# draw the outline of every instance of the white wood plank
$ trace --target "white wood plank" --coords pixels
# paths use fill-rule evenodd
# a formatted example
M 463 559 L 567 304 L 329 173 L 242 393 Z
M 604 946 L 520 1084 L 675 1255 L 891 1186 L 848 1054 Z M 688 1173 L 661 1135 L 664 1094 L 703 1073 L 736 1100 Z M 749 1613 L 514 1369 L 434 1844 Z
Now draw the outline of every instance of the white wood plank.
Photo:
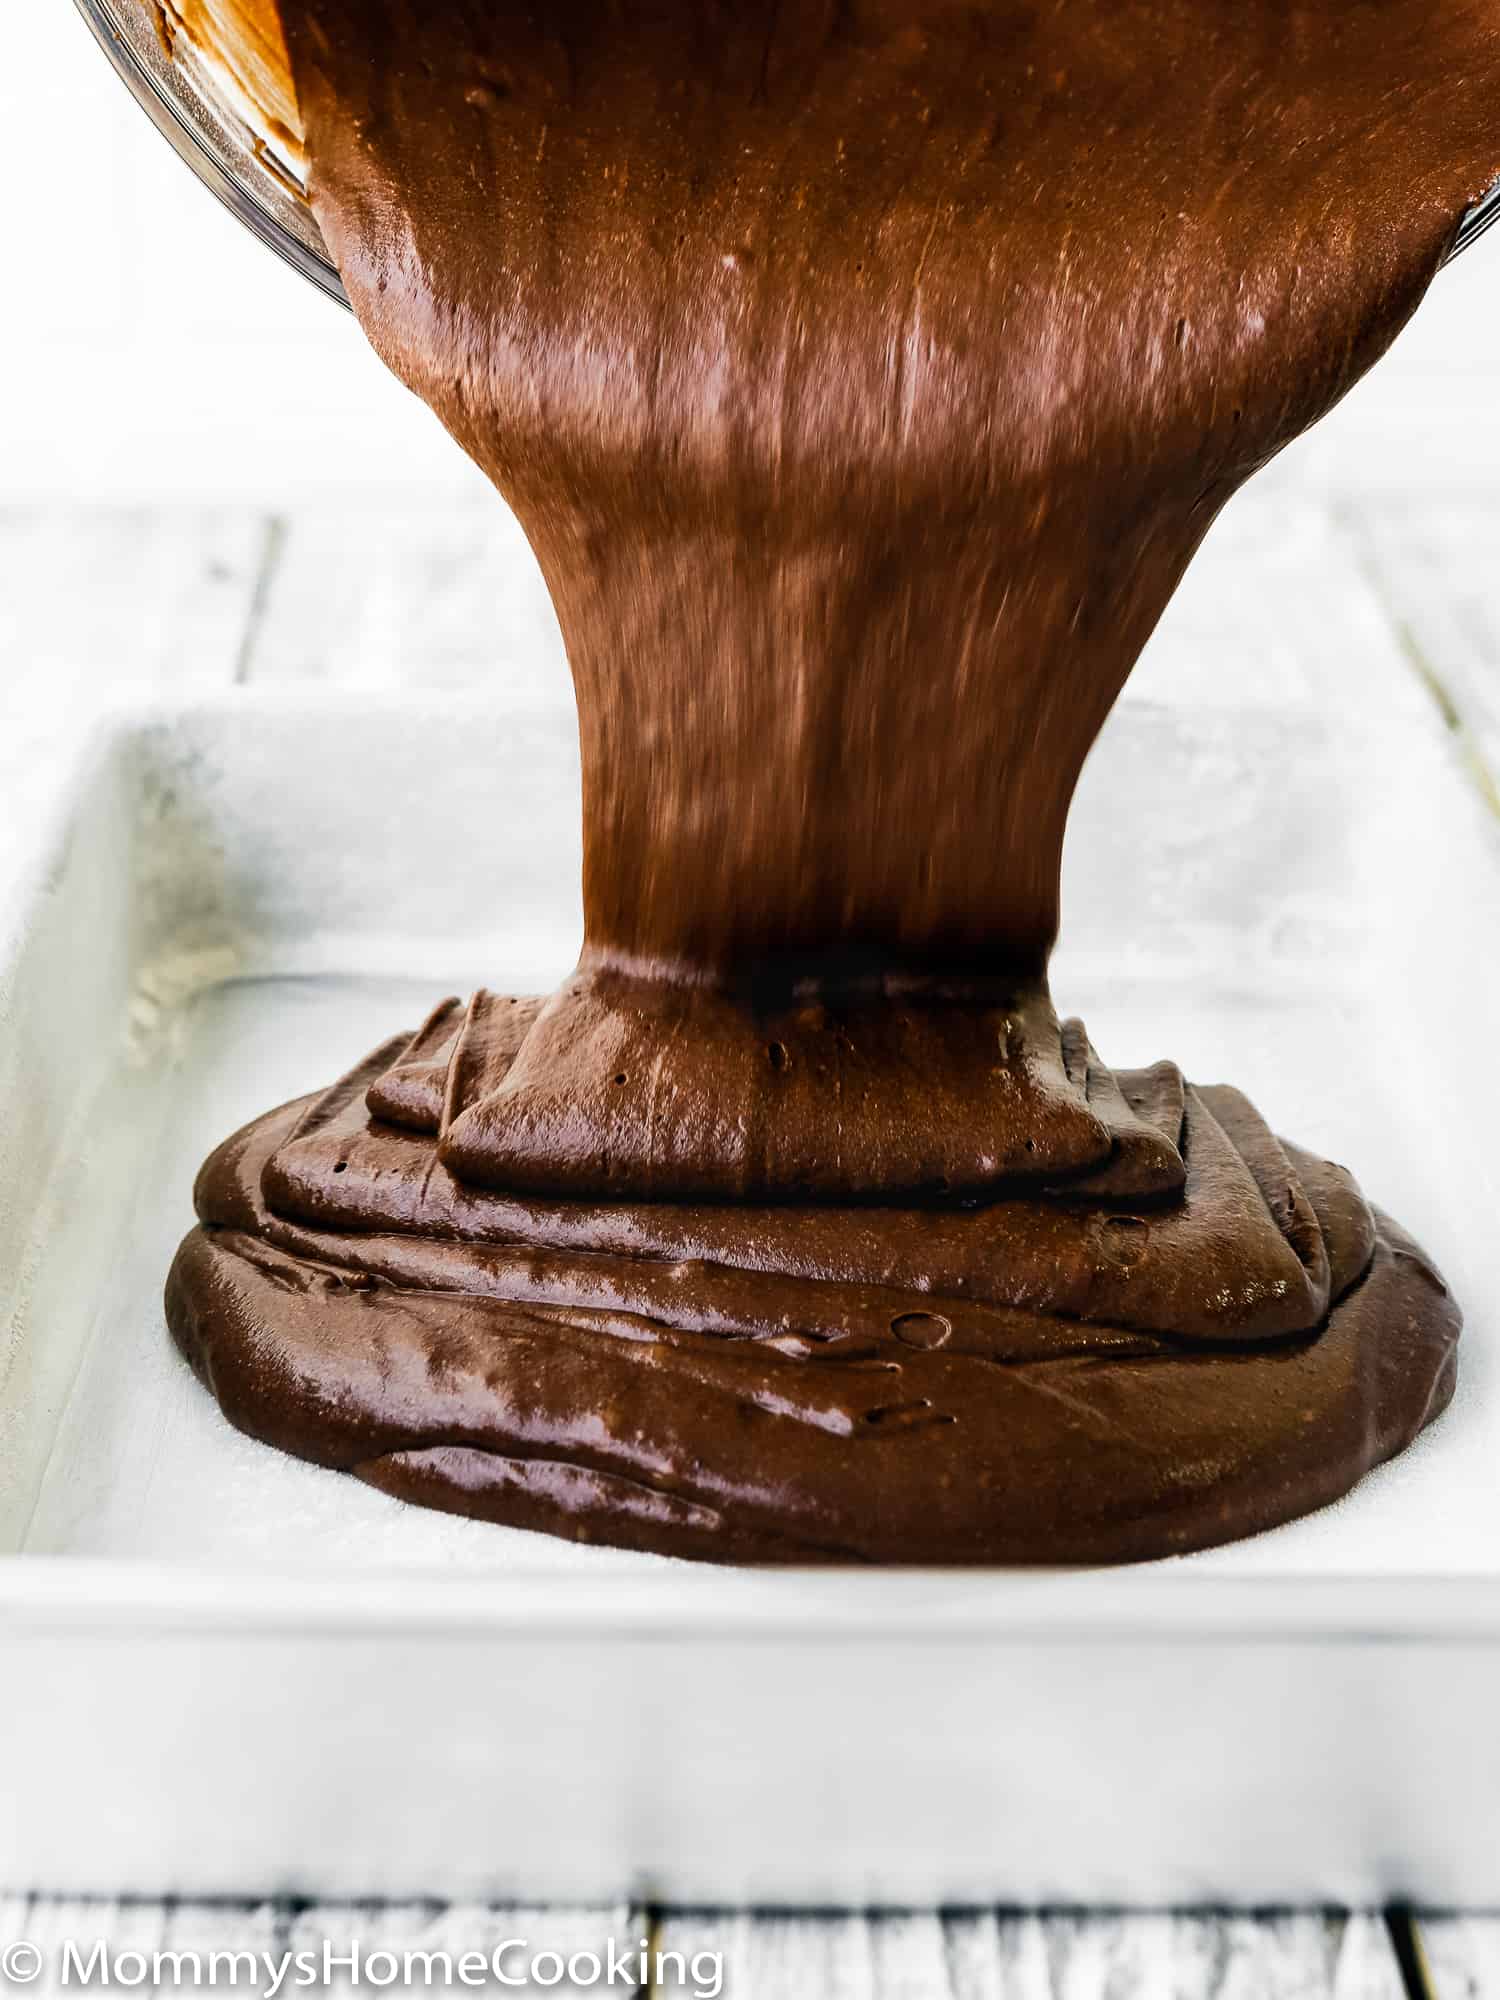
M 79 1969 L 67 1965 L 66 1949 L 71 1945 L 86 1964 L 96 1944 L 104 1942 L 110 1955 L 139 1952 L 149 1961 L 155 1952 L 171 1948 L 176 1906 L 163 1902 L 120 1901 L 104 1898 L 37 1898 L 13 1918 L 0 1907 L 7 1944 L 21 1938 L 38 1949 L 42 1963 L 41 1976 L 23 1990 L 39 2000 L 57 2000 L 80 1989 Z M 253 1948 L 270 1931 L 266 1925 L 255 1926 L 241 1906 L 226 1907 L 221 1918 L 225 1948 Z M 149 1997 L 157 1990 L 149 1976 L 132 1990 Z
M 1043 1919 L 1052 1983 L 1047 2000 L 1111 2000 L 1114 1994 L 1177 1996 L 1177 2000 L 1328 2000 L 1401 2000 L 1402 1988 L 1396 1961 L 1379 1915 L 1310 1913 L 1259 1915 L 1179 1914 L 1155 1917 Z
M 572 700 L 561 639 L 541 574 L 517 523 L 496 496 L 477 506 L 389 512 L 302 510 L 288 520 L 247 661 L 254 684 L 315 684 L 372 690 L 414 687 L 438 692 L 522 681 L 546 699 Z
M 1424 1967 L 1434 2000 L 1496 2000 L 1500 1993 L 1500 1916 L 1422 1915 L 1417 1926 L 1424 1959 Z
M 1427 709 L 1380 601 L 1330 507 L 1294 494 L 1261 495 L 1253 486 L 1233 500 L 1205 539 L 1126 688 L 1126 700 L 1151 700 L 1177 708 L 1249 710 L 1350 709 L 1357 713 L 1427 720 Z
M 260 1976 L 239 1965 L 231 1981 L 227 1960 L 211 1984 L 253 1996 L 268 1991 L 285 1953 L 293 1955 L 279 1990 L 344 1994 L 379 1992 L 403 2000 L 433 1994 L 507 1990 L 492 1976 L 481 1986 L 447 1977 L 441 1953 L 456 1966 L 465 1953 L 478 1953 L 491 1962 L 502 1946 L 501 1968 L 512 1979 L 538 1974 L 526 1991 L 547 1991 L 568 2000 L 606 1993 L 622 1997 L 638 1989 L 627 1983 L 605 1984 L 611 1941 L 623 1958 L 636 1957 L 651 1928 L 645 1911 L 625 1904 L 591 1908 L 547 1908 L 420 1903 L 303 1904 L 294 1902 L 216 1903 L 17 1898 L 0 1899 L 0 1951 L 23 1940 L 41 1951 L 42 1976 L 13 1990 L 52 2000 L 80 1990 L 77 1965 L 66 1978 L 65 1946 L 72 1944 L 86 1962 L 96 1943 L 104 1943 L 112 1966 L 120 1953 L 141 1953 L 148 1967 L 143 1979 L 129 1961 L 116 1984 L 151 2000 L 198 1990 L 189 1977 L 179 1980 L 169 1959 L 158 1982 L 150 1975 L 155 1953 L 181 1954 L 188 1970 L 195 1952 L 206 1971 L 210 1954 L 255 1954 Z M 325 1943 L 334 1955 L 331 1980 L 323 1982 Z M 303 1964 L 318 1975 L 312 1985 L 295 1983 Z M 562 1961 L 563 1977 L 544 1956 L 551 1953 Z M 358 1949 L 359 1982 L 350 1955 Z
M 55 507 L 0 514 L 0 647 L 11 691 L 148 686 L 179 691 L 223 685 L 232 679 L 262 556 L 265 523 L 247 509 L 140 510 Z
M 1382 1918 L 1369 1913 L 1248 1916 L 1193 1914 L 1096 1916 L 990 1912 L 889 1914 L 667 1913 L 653 1926 L 639 1908 L 547 1909 L 434 1904 L 146 1903 L 11 1897 L 0 1902 L 0 1946 L 24 1937 L 42 1949 L 43 1977 L 27 1989 L 41 2000 L 60 2000 L 63 1944 L 107 1940 L 111 1952 L 321 1952 L 326 1939 L 338 1951 L 391 1952 L 403 1970 L 380 1990 L 404 1997 L 429 1992 L 420 1958 L 404 1977 L 406 1953 L 490 1954 L 507 1940 L 519 1940 L 504 1962 L 514 1972 L 538 1952 L 607 1956 L 610 1940 L 627 1953 L 650 1939 L 652 1990 L 665 1994 L 712 1988 L 722 1966 L 723 1991 L 735 2000 L 1401 2000 L 1402 1986 Z M 1500 1992 L 1500 1924 L 1448 1919 L 1429 1921 L 1429 1949 L 1439 1998 Z M 549 1990 L 570 1996 L 598 1990 L 585 1959 L 583 1984 L 565 1978 Z M 355 1992 L 349 1968 L 335 1967 L 334 1988 Z M 670 1956 L 658 1981 L 656 1953 Z M 172 1992 L 146 1982 L 143 1994 Z
M 188 693 L 228 685 L 234 679 L 263 556 L 266 530 L 263 519 L 248 509 L 141 510 L 56 507 L 0 512 L 0 645 L 10 714 L 60 712 L 75 730 L 86 722 L 90 705 L 124 692 Z
M 1500 774 L 1500 502 L 1478 499 L 1463 502 L 1352 504 L 1347 511 L 1350 530 L 1417 676 L 1426 680 L 1430 698 L 1456 732 L 1468 739 L 1492 781 Z
M 314 1904 L 296 1908 L 285 1928 L 285 1949 L 319 1955 L 327 1939 L 345 1954 L 357 1939 L 367 1968 L 372 1951 L 393 1954 L 401 1974 L 386 1985 L 386 1966 L 380 1966 L 378 1980 L 366 1974 L 356 1986 L 351 1969 L 339 1968 L 328 1992 L 353 1994 L 377 1989 L 403 2000 L 431 1992 L 467 1990 L 457 1983 L 450 1989 L 424 1979 L 425 1961 L 418 1956 L 407 1979 L 407 1954 L 448 1954 L 455 1966 L 466 1952 L 490 1958 L 504 1947 L 501 1962 L 508 1977 L 525 1977 L 539 1954 L 554 1954 L 566 1968 L 582 1953 L 578 1981 L 566 1975 L 554 1981 L 552 1964 L 540 1964 L 533 1991 L 545 1989 L 568 2000 L 589 1993 L 608 1992 L 602 1977 L 611 1942 L 625 1955 L 650 1933 L 645 1911 L 623 1904 L 595 1908 L 416 1904 Z M 600 1973 L 591 1971 L 592 1959 L 599 1960 Z M 503 1990 L 492 1979 L 487 1991 Z M 616 1984 L 614 1993 L 630 1991 Z
M 1241 1916 L 1208 1914 L 1114 1915 L 968 1912 L 829 1916 L 669 1913 L 661 1923 L 659 1943 L 691 1964 L 695 1953 L 722 1953 L 728 1991 L 737 2000 L 1403 2000 L 1399 1969 L 1380 1915 L 1308 1913 Z

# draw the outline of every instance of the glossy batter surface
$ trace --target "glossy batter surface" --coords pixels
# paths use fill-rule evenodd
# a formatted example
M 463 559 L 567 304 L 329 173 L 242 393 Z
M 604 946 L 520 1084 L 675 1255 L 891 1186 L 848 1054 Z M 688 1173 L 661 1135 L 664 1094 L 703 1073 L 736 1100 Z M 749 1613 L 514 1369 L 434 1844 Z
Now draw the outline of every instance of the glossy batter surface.
M 1084 757 L 1195 547 L 1229 493 L 1371 365 L 1419 301 L 1466 206 L 1500 171 L 1500 12 L 1492 0 L 1228 1 L 847 0 L 847 4 L 281 0 L 319 222 L 367 333 L 516 508 L 553 591 L 576 683 L 583 755 L 585 944 L 577 974 L 550 998 L 449 1004 L 318 1103 L 268 1115 L 213 1156 L 167 1294 L 174 1333 L 238 1425 L 423 1502 L 581 1536 L 719 1558 L 1057 1562 L 1137 1558 L 1226 1539 L 1323 1503 L 1408 1440 L 1451 1394 L 1458 1313 L 1420 1253 L 1335 1169 L 1277 1141 L 1237 1092 L 1189 1087 L 1171 1065 L 1113 1075 L 1046 987 L 1066 814 Z

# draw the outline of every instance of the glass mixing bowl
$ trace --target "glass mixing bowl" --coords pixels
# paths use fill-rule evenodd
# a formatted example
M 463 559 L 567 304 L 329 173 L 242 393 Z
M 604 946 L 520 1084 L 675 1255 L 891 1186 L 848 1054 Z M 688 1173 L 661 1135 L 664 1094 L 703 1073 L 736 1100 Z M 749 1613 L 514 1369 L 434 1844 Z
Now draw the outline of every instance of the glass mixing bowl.
M 348 304 L 293 165 L 277 152 L 274 141 L 255 131 L 231 102 L 228 90 L 182 35 L 171 46 L 152 0 L 75 0 L 80 12 L 106 55 L 154 124 L 202 181 L 259 238 L 330 297 Z
M 152 121 L 199 177 L 256 235 L 328 295 L 348 304 L 294 169 L 232 107 L 220 82 L 180 36 L 175 53 L 171 53 L 153 0 L 75 0 L 98 42 Z M 1464 216 L 1449 253 L 1449 262 L 1500 217 L 1499 183 Z

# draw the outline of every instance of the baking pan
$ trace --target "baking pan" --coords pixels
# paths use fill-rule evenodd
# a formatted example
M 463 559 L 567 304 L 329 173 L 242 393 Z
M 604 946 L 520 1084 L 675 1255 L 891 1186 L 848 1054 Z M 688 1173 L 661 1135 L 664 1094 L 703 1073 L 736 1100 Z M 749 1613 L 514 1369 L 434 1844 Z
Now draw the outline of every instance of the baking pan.
M 1426 1241 L 1469 1312 L 1457 1401 L 1411 1452 L 1323 1514 L 1234 1548 L 1122 1572 L 1016 1573 L 729 1572 L 591 1549 L 406 1508 L 349 1479 L 285 1459 L 231 1432 L 167 1341 L 159 1292 L 203 1153 L 248 1115 L 326 1081 L 448 991 L 539 988 L 566 973 L 579 943 L 576 738 L 570 707 L 519 682 L 506 702 L 233 698 L 116 716 L 84 754 L 0 939 L 0 1881 L 58 1891 L 828 1903 L 1500 1901 L 1500 1545 L 1495 1088 L 1485 1049 L 1500 950 L 1500 842 L 1443 734 L 1334 714 L 1120 707 L 1086 772 L 1069 840 L 1056 992 L 1115 1064 L 1172 1054 L 1199 1080 L 1233 1079 L 1295 1138 L 1354 1165 L 1368 1191 Z

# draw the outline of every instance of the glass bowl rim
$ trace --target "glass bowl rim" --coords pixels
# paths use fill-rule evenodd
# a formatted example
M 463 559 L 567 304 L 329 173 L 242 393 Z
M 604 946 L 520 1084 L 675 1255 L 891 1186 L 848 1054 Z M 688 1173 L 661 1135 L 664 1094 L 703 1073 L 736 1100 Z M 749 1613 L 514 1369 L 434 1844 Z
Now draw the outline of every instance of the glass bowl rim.
M 272 172 L 257 161 L 253 134 L 235 132 L 238 122 L 222 103 L 199 100 L 199 109 L 209 114 L 204 122 L 187 115 L 181 93 L 168 86 L 166 60 L 158 69 L 145 59 L 121 19 L 120 0 L 75 0 L 75 4 L 113 67 L 155 125 L 200 180 L 260 240 L 326 295 L 348 308 L 349 301 L 338 274 L 324 248 L 310 211 L 306 211 L 307 236 L 288 227 L 275 212 L 277 194 L 283 207 L 294 201 L 306 210 L 305 198 L 278 189 Z M 1461 218 L 1443 264 L 1450 263 L 1500 219 L 1500 184 L 1498 180 Z M 222 141 L 235 141 L 219 151 L 209 141 L 210 130 Z M 152 0 L 123 0 L 126 6 L 150 5 Z

